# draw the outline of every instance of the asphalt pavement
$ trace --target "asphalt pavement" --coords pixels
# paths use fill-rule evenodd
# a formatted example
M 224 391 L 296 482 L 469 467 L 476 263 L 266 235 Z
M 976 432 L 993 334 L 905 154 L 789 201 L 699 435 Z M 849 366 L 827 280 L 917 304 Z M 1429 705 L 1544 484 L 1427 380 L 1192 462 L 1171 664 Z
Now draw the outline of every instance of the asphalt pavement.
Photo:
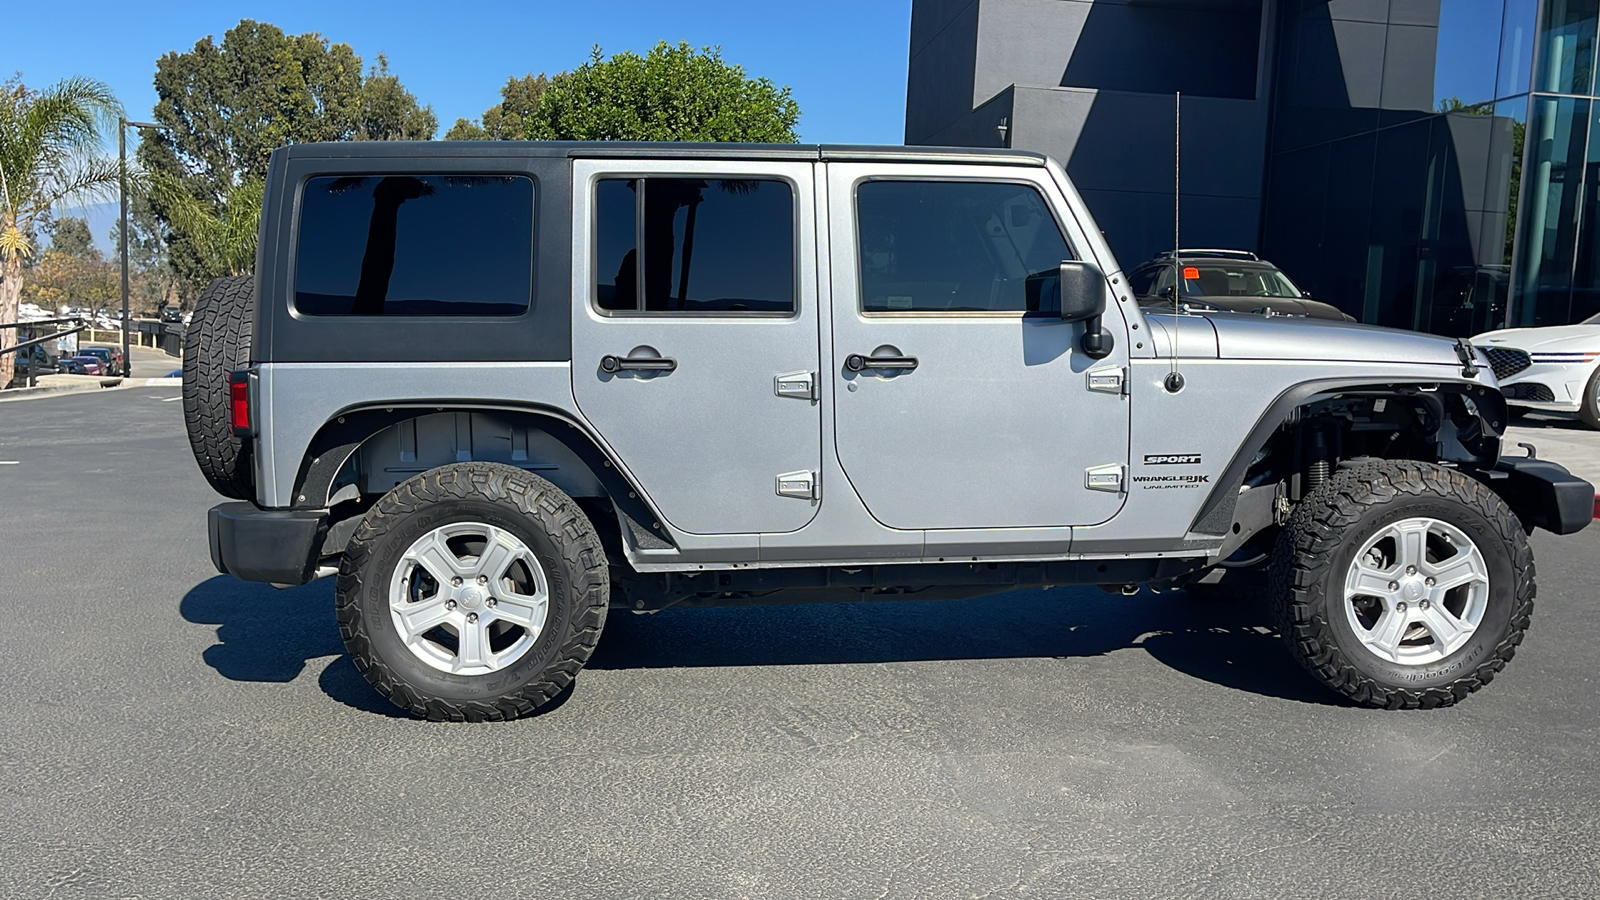
M 962 601 L 784 606 L 613 614 L 594 659 L 562 702 L 536 718 L 486 726 L 428 723 L 401 716 L 369 690 L 343 651 L 332 615 L 330 581 L 284 591 L 216 575 L 207 556 L 204 511 L 217 500 L 196 472 L 183 438 L 176 386 L 71 394 L 0 406 L 0 730 L 0 897 L 1159 897 L 1600 896 L 1600 655 L 1594 583 L 1600 532 L 1534 537 L 1540 590 L 1531 633 L 1507 671 L 1457 708 L 1422 712 L 1380 712 L 1343 706 L 1298 670 L 1253 605 L 1170 594 L 1109 597 L 1092 588 L 1057 588 Z

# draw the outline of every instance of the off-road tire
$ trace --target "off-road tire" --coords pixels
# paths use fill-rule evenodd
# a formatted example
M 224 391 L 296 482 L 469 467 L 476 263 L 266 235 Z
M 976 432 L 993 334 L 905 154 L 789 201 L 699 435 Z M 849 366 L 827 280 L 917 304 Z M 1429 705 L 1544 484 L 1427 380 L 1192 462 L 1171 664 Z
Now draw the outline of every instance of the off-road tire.
M 1583 395 L 1579 405 L 1579 417 L 1583 423 L 1592 428 L 1600 429 L 1600 369 L 1597 369 L 1586 382 Z
M 1357 704 L 1375 708 L 1408 709 L 1450 706 L 1489 682 L 1511 660 L 1529 625 L 1536 590 L 1534 561 L 1524 532 L 1515 514 L 1488 487 L 1456 471 L 1414 461 L 1391 461 L 1356 467 L 1339 473 L 1298 505 L 1274 548 L 1269 588 L 1279 629 L 1297 660 L 1318 680 Z M 1426 665 L 1404 665 L 1381 659 L 1361 644 L 1345 621 L 1343 584 L 1352 558 L 1365 541 L 1387 524 L 1411 516 L 1426 516 L 1446 521 L 1465 532 L 1477 546 L 1488 566 L 1488 602 L 1483 618 L 1468 642 L 1446 657 Z
M 245 500 L 254 498 L 251 455 L 248 444 L 232 432 L 229 386 L 230 372 L 249 365 L 255 303 L 253 276 L 230 276 L 213 280 L 198 298 L 185 334 L 182 367 L 182 398 L 188 440 L 202 474 L 217 492 L 229 498 Z
M 347 546 L 336 582 L 336 614 L 342 638 L 358 670 L 381 695 L 410 713 L 436 721 L 501 721 L 533 713 L 567 688 L 591 655 L 605 623 L 610 591 L 607 558 L 592 523 L 572 499 L 546 480 L 505 464 L 470 462 L 443 466 L 413 477 L 386 494 L 366 513 Z M 428 666 L 407 649 L 390 618 L 388 591 L 389 581 L 407 548 L 422 534 L 452 521 L 483 521 L 511 531 L 532 550 L 542 566 L 549 585 L 549 610 L 545 625 L 531 648 L 507 668 L 483 675 L 453 675 Z

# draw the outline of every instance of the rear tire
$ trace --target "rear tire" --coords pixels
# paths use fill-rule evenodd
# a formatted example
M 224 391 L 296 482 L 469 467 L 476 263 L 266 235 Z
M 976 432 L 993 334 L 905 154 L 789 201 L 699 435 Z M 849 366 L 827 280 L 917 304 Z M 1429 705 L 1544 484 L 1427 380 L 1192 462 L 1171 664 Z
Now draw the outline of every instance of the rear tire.
M 608 561 L 596 531 L 576 503 L 546 480 L 506 465 L 470 461 L 436 468 L 398 485 L 367 512 L 345 551 L 336 585 L 336 610 L 340 632 L 358 670 L 377 691 L 399 707 L 432 720 L 467 721 L 506 720 L 537 711 L 569 686 L 591 654 L 604 626 L 610 594 Z
M 182 394 L 187 434 L 192 452 L 203 475 L 217 492 L 232 499 L 248 500 L 254 497 L 252 465 L 249 444 L 233 434 L 229 396 L 229 378 L 232 371 L 249 366 L 255 302 L 253 276 L 232 276 L 215 279 L 199 296 L 185 335 L 182 366 Z
M 1489 682 L 1513 656 L 1528 629 L 1536 588 L 1532 554 L 1518 518 L 1495 493 L 1459 472 L 1420 462 L 1390 461 L 1342 471 L 1297 506 L 1278 541 L 1272 562 L 1271 589 L 1279 628 L 1297 659 L 1322 683 L 1360 705 L 1387 708 L 1430 708 L 1451 705 Z

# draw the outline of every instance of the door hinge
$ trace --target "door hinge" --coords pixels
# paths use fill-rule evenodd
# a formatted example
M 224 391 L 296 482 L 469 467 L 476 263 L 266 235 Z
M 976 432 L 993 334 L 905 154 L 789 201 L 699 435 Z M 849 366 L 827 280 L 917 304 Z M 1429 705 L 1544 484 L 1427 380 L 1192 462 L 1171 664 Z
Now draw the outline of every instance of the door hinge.
M 1124 467 L 1120 464 L 1089 467 L 1086 471 L 1086 488 L 1090 490 L 1115 493 L 1120 493 L 1123 489 Z
M 778 497 L 793 497 L 803 500 L 817 500 L 821 492 L 817 488 L 817 476 L 815 472 L 803 471 L 799 472 L 786 472 L 778 476 Z
M 811 400 L 818 400 L 817 381 L 813 372 L 806 371 L 776 375 L 774 379 L 774 391 L 777 396 Z
M 1107 367 L 1088 370 L 1087 375 L 1088 390 L 1093 391 L 1119 395 L 1123 393 L 1126 380 L 1124 368 L 1118 367 Z

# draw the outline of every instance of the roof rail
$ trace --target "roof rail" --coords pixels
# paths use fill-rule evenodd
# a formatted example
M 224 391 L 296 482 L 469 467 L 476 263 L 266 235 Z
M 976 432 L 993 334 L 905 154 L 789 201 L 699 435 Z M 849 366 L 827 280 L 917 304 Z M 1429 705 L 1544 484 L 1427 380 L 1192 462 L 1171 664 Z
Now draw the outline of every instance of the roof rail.
M 1260 257 L 1253 251 L 1210 248 L 1189 248 L 1176 251 L 1176 255 L 1187 256 L 1200 256 L 1229 257 L 1259 261 Z M 1158 254 L 1156 258 L 1170 258 L 1174 257 L 1174 251 L 1164 251 Z

